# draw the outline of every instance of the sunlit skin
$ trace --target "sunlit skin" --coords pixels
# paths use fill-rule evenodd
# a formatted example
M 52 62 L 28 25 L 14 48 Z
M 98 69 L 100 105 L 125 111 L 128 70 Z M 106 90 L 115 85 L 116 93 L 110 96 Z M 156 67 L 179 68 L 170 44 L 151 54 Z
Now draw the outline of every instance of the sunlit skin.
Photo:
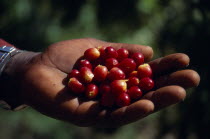
M 42 53 L 30 53 L 26 52 L 15 56 L 12 63 L 22 63 L 21 67 L 16 64 L 12 64 L 7 67 L 8 72 L 14 79 L 17 83 L 16 84 L 23 100 L 27 104 L 43 114 L 58 119 L 72 123 L 79 126 L 115 127 L 117 127 L 137 121 L 161 109 L 182 101 L 186 96 L 186 88 L 195 87 L 199 84 L 200 78 L 196 71 L 189 69 L 179 70 L 189 65 L 190 58 L 185 54 L 179 53 L 173 54 L 150 61 L 153 55 L 153 51 L 151 47 L 133 44 L 114 43 L 106 42 L 90 38 L 86 38 L 82 39 L 69 40 L 56 43 L 50 46 Z M 74 64 L 83 54 L 86 49 L 99 46 L 112 46 L 116 49 L 125 48 L 129 50 L 129 52 L 141 52 L 145 57 L 145 62 L 149 62 L 152 69 L 156 84 L 156 89 L 147 93 L 143 98 L 128 106 L 111 110 L 104 109 L 99 103 L 99 101 L 94 100 L 87 101 L 73 95 L 69 91 L 66 86 L 68 73 L 72 70 Z M 26 59 L 26 62 L 21 62 L 20 59 Z M 11 87 L 8 91 L 14 91 Z

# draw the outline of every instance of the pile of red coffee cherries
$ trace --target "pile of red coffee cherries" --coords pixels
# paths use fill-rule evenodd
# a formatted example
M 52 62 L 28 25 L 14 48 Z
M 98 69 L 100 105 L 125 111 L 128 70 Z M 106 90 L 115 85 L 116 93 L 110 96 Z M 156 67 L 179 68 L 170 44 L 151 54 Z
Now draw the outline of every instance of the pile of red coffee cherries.
M 68 87 L 72 93 L 88 99 L 94 99 L 99 100 L 101 105 L 107 107 L 121 107 L 126 106 L 135 101 L 139 100 L 144 94 L 153 89 L 154 85 L 154 82 L 152 78 L 152 70 L 149 64 L 144 63 L 144 58 L 143 54 L 138 52 L 134 53 L 130 53 L 127 49 L 121 48 L 117 50 L 110 46 L 106 47 L 102 46 L 100 47 L 87 49 L 84 53 L 83 59 L 76 62 L 75 67 L 68 75 L 69 78 Z

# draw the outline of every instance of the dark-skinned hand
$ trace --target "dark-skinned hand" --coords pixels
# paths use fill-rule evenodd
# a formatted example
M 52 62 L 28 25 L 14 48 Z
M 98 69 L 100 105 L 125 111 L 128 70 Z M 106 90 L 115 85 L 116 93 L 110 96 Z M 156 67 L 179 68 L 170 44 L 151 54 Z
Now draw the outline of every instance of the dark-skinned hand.
M 19 89 L 18 89 L 24 102 L 38 111 L 48 116 L 75 124 L 79 126 L 115 127 L 118 127 L 141 119 L 157 111 L 176 103 L 183 101 L 186 96 L 186 88 L 195 87 L 199 84 L 200 78 L 196 71 L 189 69 L 182 70 L 182 69 L 188 67 L 190 59 L 186 54 L 178 53 L 173 54 L 150 61 L 153 55 L 153 51 L 151 47 L 133 44 L 115 43 L 106 42 L 95 39 L 87 38 L 83 39 L 68 40 L 56 43 L 48 47 L 45 51 L 41 53 L 26 52 L 16 55 L 10 65 L 6 68 L 18 83 Z M 83 54 L 86 49 L 93 47 L 97 47 L 100 46 L 112 46 L 117 49 L 121 48 L 125 48 L 132 52 L 140 52 L 144 54 L 146 62 L 150 64 L 153 70 L 156 84 L 156 89 L 147 93 L 142 99 L 131 104 L 131 105 L 116 109 L 108 110 L 100 106 L 99 101 L 91 100 L 89 101 L 85 100 L 85 101 L 71 94 L 66 86 L 67 84 L 67 75 L 72 69 L 75 63 Z M 16 64 L 13 63 L 19 63 L 23 65 L 21 67 Z

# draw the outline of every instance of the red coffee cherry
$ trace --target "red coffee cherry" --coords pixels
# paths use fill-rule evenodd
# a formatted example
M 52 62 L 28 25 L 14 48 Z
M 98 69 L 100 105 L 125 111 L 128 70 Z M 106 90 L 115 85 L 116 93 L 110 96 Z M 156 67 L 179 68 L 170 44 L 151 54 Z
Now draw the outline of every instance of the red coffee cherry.
M 122 93 L 117 97 L 116 102 L 117 106 L 120 107 L 128 106 L 130 103 L 130 99 L 129 95 L 125 93 Z
M 84 53 L 85 60 L 86 59 L 90 61 L 96 60 L 96 59 L 100 57 L 100 51 L 96 48 L 91 48 L 87 49 Z
M 148 77 L 144 77 L 146 78 L 142 78 L 139 83 L 139 88 L 144 91 L 151 91 L 149 90 L 153 89 L 154 85 L 154 81 L 150 78 Z

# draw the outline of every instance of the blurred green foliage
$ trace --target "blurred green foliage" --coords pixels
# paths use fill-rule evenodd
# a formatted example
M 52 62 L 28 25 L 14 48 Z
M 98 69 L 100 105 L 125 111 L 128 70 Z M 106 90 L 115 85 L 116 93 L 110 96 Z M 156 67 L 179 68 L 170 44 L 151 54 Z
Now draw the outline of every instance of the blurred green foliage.
M 185 101 L 154 114 L 142 120 L 118 129 L 107 129 L 85 128 L 78 127 L 70 124 L 55 120 L 40 114 L 30 108 L 18 112 L 0 111 L 0 139 L 64 139 L 79 138 L 84 139 L 88 138 L 98 139 L 112 138 L 114 139 L 141 138 L 145 139 L 158 138 L 203 139 L 210 139 L 210 95 L 209 91 L 210 65 L 209 61 L 210 57 L 208 47 L 210 44 L 210 1 L 206 0 L 163 0 L 159 1 L 153 0 L 81 0 L 58 0 L 0 0 L 0 37 L 22 49 L 34 51 L 42 51 L 49 45 L 58 41 L 69 39 L 88 37 L 92 37 L 108 41 L 142 44 L 152 46 L 155 53 L 155 58 L 176 52 L 182 52 L 188 54 L 191 59 L 190 68 L 196 69 L 201 76 L 201 83 L 197 88 L 188 90 L 188 96 Z

